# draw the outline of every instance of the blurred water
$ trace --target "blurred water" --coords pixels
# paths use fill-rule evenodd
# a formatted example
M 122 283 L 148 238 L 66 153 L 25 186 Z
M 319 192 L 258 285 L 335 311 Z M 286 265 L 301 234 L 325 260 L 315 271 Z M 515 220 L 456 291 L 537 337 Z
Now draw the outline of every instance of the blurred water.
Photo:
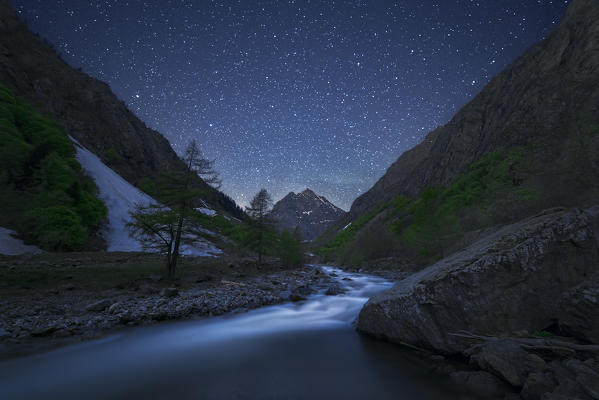
M 351 326 L 368 297 L 391 286 L 391 282 L 375 277 L 346 273 L 330 267 L 322 267 L 326 272 L 337 274 L 336 279 L 349 290 L 340 296 L 315 295 L 303 302 L 266 307 L 243 314 L 197 321 L 173 323 L 154 327 L 144 327 L 104 339 L 71 346 L 42 354 L 0 363 L 0 398 L 6 399 L 270 399 L 401 399 L 444 398 L 433 382 L 413 379 L 412 369 L 402 350 L 394 346 L 360 337 Z

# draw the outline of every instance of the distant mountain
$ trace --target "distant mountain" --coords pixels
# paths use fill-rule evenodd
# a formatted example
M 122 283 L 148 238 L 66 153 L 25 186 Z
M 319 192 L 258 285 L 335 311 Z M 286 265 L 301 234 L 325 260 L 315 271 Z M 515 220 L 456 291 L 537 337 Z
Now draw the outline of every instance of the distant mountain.
M 314 193 L 311 189 L 307 189 L 297 194 L 291 192 L 286 196 L 274 205 L 271 215 L 277 222 L 277 228 L 293 231 L 298 226 L 303 240 L 311 240 L 317 237 L 336 221 L 344 215 L 345 211 L 335 206 L 324 197 Z
M 66 129 L 67 133 L 100 158 L 102 162 L 111 168 L 131 184 L 139 186 L 145 178 L 155 177 L 161 171 L 184 168 L 183 164 L 166 139 L 158 132 L 149 128 L 127 108 L 124 102 L 118 99 L 108 85 L 65 63 L 46 41 L 31 33 L 7 0 L 0 0 L 0 82 L 41 112 L 47 113 Z M 208 189 L 206 200 L 241 218 L 243 213 L 232 200 L 220 192 Z M 198 185 L 205 186 L 198 178 Z

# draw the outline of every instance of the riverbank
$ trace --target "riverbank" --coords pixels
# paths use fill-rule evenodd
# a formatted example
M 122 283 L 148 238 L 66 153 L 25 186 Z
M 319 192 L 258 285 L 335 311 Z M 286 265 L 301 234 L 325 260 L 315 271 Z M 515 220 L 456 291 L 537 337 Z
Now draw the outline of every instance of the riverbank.
M 254 259 L 238 257 L 203 258 L 185 258 L 180 267 L 180 275 L 176 282 L 166 282 L 161 278 L 162 258 L 156 255 L 140 253 L 70 253 L 66 254 L 43 254 L 31 256 L 0 256 L 0 360 L 38 352 L 68 344 L 100 337 L 133 326 L 151 325 L 170 320 L 196 319 L 246 311 L 254 308 L 291 301 L 300 301 L 318 290 L 328 290 L 329 295 L 340 293 L 339 287 L 317 267 L 309 266 L 293 269 L 285 269 L 275 260 L 268 260 L 258 266 Z

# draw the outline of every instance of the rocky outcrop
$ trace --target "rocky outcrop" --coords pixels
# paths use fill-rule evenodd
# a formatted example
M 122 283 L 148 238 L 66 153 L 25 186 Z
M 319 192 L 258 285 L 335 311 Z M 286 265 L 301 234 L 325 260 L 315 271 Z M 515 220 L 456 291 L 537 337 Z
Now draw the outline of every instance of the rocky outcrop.
M 401 155 L 372 188 L 354 201 L 347 217 L 340 221 L 340 226 L 364 214 L 374 207 L 401 194 L 414 197 L 427 187 L 445 186 L 469 165 L 486 154 L 514 146 L 534 145 L 538 164 L 543 169 L 534 171 L 536 181 L 545 176 L 549 185 L 556 180 L 570 181 L 569 188 L 581 181 L 592 182 L 598 179 L 599 134 L 594 133 L 594 138 L 582 139 L 586 128 L 599 124 L 599 3 L 595 0 L 573 0 L 561 23 L 546 40 L 530 49 L 504 71 L 491 80 L 481 93 L 459 111 L 449 123 L 433 131 L 417 146 Z M 591 198 L 590 185 L 580 182 L 580 189 L 572 192 L 558 204 L 564 205 L 566 200 Z M 562 141 L 573 134 L 573 143 L 580 142 L 579 148 L 571 151 L 577 155 L 573 161 Z M 555 185 L 551 189 L 558 190 L 562 185 Z
M 360 313 L 357 326 L 360 331 L 394 342 L 463 357 L 475 371 L 460 371 L 449 374 L 451 379 L 482 398 L 502 398 L 504 393 L 516 391 L 504 397 L 528 400 L 551 399 L 599 399 L 599 317 L 599 205 L 588 209 L 552 210 L 500 229 L 461 251 L 399 282 L 392 288 L 371 298 Z
M 323 196 L 318 195 L 308 188 L 300 193 L 296 194 L 292 192 L 276 203 L 273 208 L 271 214 L 279 229 L 287 229 L 292 233 L 297 226 L 303 240 L 311 240 L 317 237 L 340 218 L 345 215 L 345 211 L 337 207 L 330 202 Z
M 597 287 L 587 278 L 599 272 L 599 206 L 583 210 L 551 210 L 536 216 L 502 228 L 470 246 L 399 282 L 391 289 L 371 298 L 360 313 L 357 326 L 360 331 L 395 342 L 402 342 L 421 347 L 431 348 L 444 353 L 455 353 L 466 351 L 471 341 L 453 334 L 464 331 L 493 336 L 511 336 L 540 331 L 554 324 L 583 340 L 597 340 L 597 306 L 593 307 Z

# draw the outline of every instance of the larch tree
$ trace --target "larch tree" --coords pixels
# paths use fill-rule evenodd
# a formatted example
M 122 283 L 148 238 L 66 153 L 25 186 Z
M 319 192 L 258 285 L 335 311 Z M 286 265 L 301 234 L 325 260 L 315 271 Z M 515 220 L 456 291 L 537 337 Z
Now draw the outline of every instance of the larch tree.
M 264 252 L 265 240 L 265 235 L 266 231 L 269 227 L 270 223 L 269 213 L 273 204 L 273 201 L 266 189 L 261 189 L 250 202 L 250 206 L 246 207 L 246 211 L 255 223 L 258 231 L 258 241 L 257 245 L 258 257 L 258 262 L 262 264 L 262 257 Z
M 140 241 L 144 249 L 158 251 L 166 255 L 165 275 L 170 280 L 174 279 L 182 243 L 192 244 L 196 237 L 198 227 L 190 217 L 191 211 L 201 203 L 201 197 L 207 190 L 199 187 L 196 177 L 200 177 L 206 185 L 216 189 L 220 188 L 221 181 L 218 174 L 214 168 L 214 161 L 205 158 L 196 142 L 192 140 L 187 147 L 182 159 L 185 165 L 183 169 L 163 173 L 151 187 L 150 193 L 161 200 L 161 204 L 138 204 L 135 209 L 130 215 L 131 219 L 127 224 L 130 235 Z

